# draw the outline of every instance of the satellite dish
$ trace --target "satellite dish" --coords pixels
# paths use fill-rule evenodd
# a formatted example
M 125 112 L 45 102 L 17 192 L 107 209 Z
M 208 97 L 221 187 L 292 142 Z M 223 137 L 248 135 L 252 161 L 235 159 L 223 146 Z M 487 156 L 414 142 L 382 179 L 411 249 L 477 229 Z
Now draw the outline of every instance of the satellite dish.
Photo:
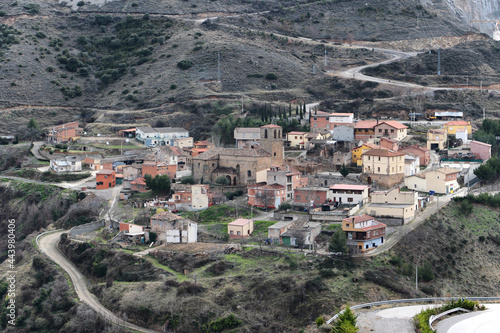
M 109 142 L 107 140 L 106 144 L 109 145 Z
M 125 142 L 128 143 L 131 141 L 128 139 L 126 139 Z
M 87 135 L 87 132 L 84 132 L 84 135 Z
M 96 135 L 99 137 L 102 135 L 98 134 Z

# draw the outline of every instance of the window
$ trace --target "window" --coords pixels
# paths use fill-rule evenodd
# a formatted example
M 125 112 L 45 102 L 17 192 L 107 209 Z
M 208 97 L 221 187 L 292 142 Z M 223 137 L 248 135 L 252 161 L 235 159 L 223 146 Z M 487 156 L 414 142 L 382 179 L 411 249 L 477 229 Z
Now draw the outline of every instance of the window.
M 317 127 L 317 124 L 315 122 L 314 127 Z
M 346 227 L 349 228 L 349 223 L 346 223 Z
M 353 198 L 348 198 L 348 202 L 353 202 Z
M 394 129 L 391 129 L 391 133 L 394 133 Z
M 379 129 L 379 133 L 383 132 L 382 131 L 382 129 Z
M 214 167 L 214 165 L 216 164 L 212 163 L 212 167 Z
M 264 134 L 264 138 L 268 138 L 268 133 L 267 129 L 265 129 Z
M 247 176 L 250 177 L 251 177 L 251 170 L 248 170 L 247 172 Z
M 300 200 L 300 195 L 296 195 L 296 200 Z
M 317 117 L 314 117 L 314 120 L 317 120 Z
M 376 168 L 379 169 L 376 171 L 380 172 L 380 167 Z
M 276 181 L 276 176 L 274 176 L 274 181 Z
M 237 231 L 237 235 L 241 235 L 240 231 Z
M 275 151 L 274 153 L 274 157 L 278 156 L 277 155 Z
M 379 161 L 381 161 L 381 157 L 379 155 L 378 160 Z
M 297 136 L 295 136 L 295 139 L 297 139 Z
M 231 229 L 230 234 L 233 235 L 234 233 L 233 229 L 232 231 Z

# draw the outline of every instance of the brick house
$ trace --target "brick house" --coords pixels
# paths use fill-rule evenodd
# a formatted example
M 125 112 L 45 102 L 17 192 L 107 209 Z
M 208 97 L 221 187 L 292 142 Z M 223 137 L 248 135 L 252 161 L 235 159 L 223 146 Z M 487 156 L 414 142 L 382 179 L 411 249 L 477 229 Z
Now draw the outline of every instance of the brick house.
M 386 225 L 376 220 L 372 217 L 367 215 L 359 215 L 343 219 L 342 224 L 342 230 L 346 233 L 347 245 L 353 249 L 353 252 L 359 252 L 363 253 L 371 249 L 375 248 L 384 243 L 384 238 L 386 231 Z
M 330 113 L 321 111 L 312 111 L 310 115 L 310 127 L 311 131 L 315 132 L 316 131 L 326 130 L 330 130 L 330 123 L 329 116 L 330 118 Z
M 47 139 L 49 143 L 53 143 L 54 144 L 58 143 L 67 142 L 81 135 L 83 131 L 83 129 L 79 127 L 78 121 L 71 122 L 55 126 L 52 127 L 47 135 Z
M 413 145 L 402 149 L 399 149 L 400 152 L 406 153 L 410 153 L 418 155 L 420 158 L 420 165 L 426 166 L 429 164 L 430 160 L 430 152 L 428 149 L 421 147 L 417 145 Z
M 142 177 L 138 177 L 138 178 L 134 180 L 130 183 L 131 189 L 133 191 L 135 191 L 143 193 L 143 192 L 147 192 L 145 179 Z
M 307 207 L 311 207 L 322 206 L 322 205 L 330 202 L 331 198 L 330 193 L 328 188 L 320 187 L 304 187 L 295 189 L 294 194 L 294 198 L 293 202 L 294 206 Z
M 286 202 L 286 187 L 282 185 L 276 184 L 272 184 L 268 185 L 264 182 L 265 183 L 257 183 L 252 185 L 248 185 L 247 189 L 248 197 L 248 205 L 253 206 L 264 208 L 276 209 L 280 204 Z
M 484 162 L 491 158 L 491 145 L 489 144 L 478 141 L 473 140 L 470 144 L 470 150 L 476 157 L 476 158 L 480 159 Z
M 96 189 L 106 189 L 110 188 L 115 187 L 116 183 L 116 174 L 114 170 L 100 170 L 96 175 Z
M 380 147 L 383 148 L 391 150 L 396 151 L 399 149 L 398 143 L 399 142 L 394 139 L 387 137 L 384 137 L 380 138 Z

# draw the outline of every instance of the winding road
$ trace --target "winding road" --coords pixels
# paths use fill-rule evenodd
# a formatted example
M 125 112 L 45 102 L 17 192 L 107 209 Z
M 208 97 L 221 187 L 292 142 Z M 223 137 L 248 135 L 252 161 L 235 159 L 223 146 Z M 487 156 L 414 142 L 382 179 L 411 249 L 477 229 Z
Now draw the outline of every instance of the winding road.
M 123 320 L 102 305 L 93 294 L 90 293 L 87 287 L 87 280 L 74 264 L 67 259 L 58 248 L 60 237 L 63 233 L 67 233 L 69 231 L 56 231 L 56 232 L 44 234 L 36 240 L 40 249 L 53 261 L 68 273 L 73 283 L 76 292 L 80 300 L 85 303 L 95 311 L 107 319 L 116 324 L 127 328 L 142 332 L 152 333 L 156 332 L 130 323 Z

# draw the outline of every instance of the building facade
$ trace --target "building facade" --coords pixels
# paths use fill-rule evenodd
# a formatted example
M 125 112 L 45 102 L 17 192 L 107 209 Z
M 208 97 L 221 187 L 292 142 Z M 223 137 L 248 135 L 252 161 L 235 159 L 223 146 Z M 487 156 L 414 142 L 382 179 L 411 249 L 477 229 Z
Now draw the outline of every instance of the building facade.
M 254 227 L 253 220 L 251 219 L 246 219 L 240 218 L 234 221 L 233 221 L 228 224 L 228 233 L 230 237 L 230 238 L 235 239 L 241 238 L 248 237 L 253 233 Z
M 197 243 L 197 224 L 191 220 L 183 218 L 168 211 L 164 211 L 153 215 L 150 219 L 150 224 L 151 232 L 155 232 L 158 233 L 158 240 L 164 243 Z
M 386 225 L 376 220 L 372 217 L 367 215 L 361 215 L 347 218 L 342 221 L 342 230 L 346 233 L 347 245 L 353 249 L 353 252 L 363 253 L 378 246 L 383 244 L 386 231 Z
M 260 128 L 256 127 L 257 128 L 250 128 L 236 127 L 234 130 L 234 138 L 236 142 L 236 148 L 246 148 L 244 147 L 252 148 L 252 145 L 260 145 Z
M 362 205 L 368 202 L 370 193 L 369 192 L 370 187 L 366 185 L 361 185 L 339 184 L 335 184 L 329 188 L 331 194 L 331 198 L 333 202 L 338 202 L 344 204 L 349 204 L 351 205 L 360 203 Z
M 447 148 L 447 134 L 445 130 L 435 129 L 429 129 L 427 135 L 427 149 L 429 150 L 433 150 L 437 149 L 441 150 Z
M 285 186 L 277 184 L 272 184 L 268 185 L 265 183 L 256 183 L 258 184 L 248 185 L 247 189 L 248 197 L 248 205 L 264 208 L 276 209 L 282 203 L 286 202 L 286 190 Z

